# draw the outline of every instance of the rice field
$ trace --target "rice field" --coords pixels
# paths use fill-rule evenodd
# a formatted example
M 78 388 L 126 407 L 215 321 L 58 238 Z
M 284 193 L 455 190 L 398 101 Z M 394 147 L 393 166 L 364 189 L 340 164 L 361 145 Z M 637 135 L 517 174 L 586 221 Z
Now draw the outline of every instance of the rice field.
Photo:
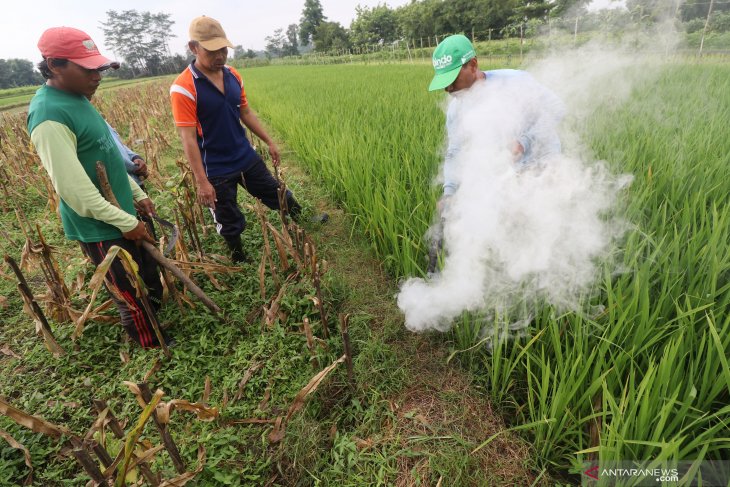
M 631 228 L 612 253 L 619 266 L 605 268 L 585 306 L 596 313 L 561 312 L 548 306 L 541 307 L 523 338 L 495 343 L 489 352 L 480 343 L 481 317 L 464 313 L 450 334 L 430 337 L 432 341 L 447 341 L 454 351 L 450 365 L 464 367 L 512 428 L 531 443 L 537 471 L 573 481 L 579 478 L 584 462 L 592 460 L 730 460 L 730 413 L 730 244 L 730 140 L 726 126 L 730 117 L 730 65 L 676 62 L 664 64 L 656 81 L 636 88 L 626 102 L 602 105 L 580 124 L 580 135 L 597 159 L 605 160 L 613 172 L 633 174 L 633 184 L 624 191 L 620 207 Z M 242 70 L 251 104 L 292 157 L 303 164 L 336 204 L 352 216 L 350 234 L 363 234 L 391 280 L 425 275 L 427 246 L 424 235 L 431 222 L 441 189 L 433 182 L 442 158 L 444 132 L 443 95 L 426 92 L 432 69 L 425 65 L 393 64 L 389 65 L 278 66 Z M 311 351 L 294 322 L 276 325 L 259 337 L 256 325 L 241 323 L 256 340 L 250 344 L 233 329 L 213 331 L 197 314 L 169 313 L 201 341 L 183 345 L 176 355 L 201 366 L 187 377 L 173 366 L 158 373 L 160 383 L 174 394 L 204 394 L 203 380 L 211 366 L 212 402 L 225 404 L 228 390 L 239 388 L 240 372 L 261 356 L 270 361 L 246 392 L 250 401 L 230 408 L 228 414 L 259 415 L 272 409 L 261 397 L 273 394 L 274 410 L 288 404 L 310 375 L 305 363 Z M 283 464 L 302 485 L 311 485 L 318 474 L 324 485 L 392 485 L 398 477 L 402 450 L 396 444 L 362 452 L 357 442 L 378 430 L 375 426 L 351 427 L 367 416 L 380 426 L 389 423 L 392 413 L 373 413 L 387 402 L 377 393 L 368 405 L 367 392 L 342 408 L 344 420 L 311 414 L 291 428 L 300 435 L 299 452 Z M 180 186 L 179 153 L 167 114 L 165 87 L 150 85 L 110 106 L 104 97 L 100 102 L 112 125 L 125 127 L 130 139 L 145 140 L 149 160 L 158 160 L 165 177 L 153 183 L 163 205 L 174 206 L 167 190 Z M 275 469 L 264 443 L 265 434 L 251 426 L 237 430 L 190 423 L 182 443 L 187 458 L 195 457 L 194 437 L 206 442 L 211 458 L 199 481 L 239 485 L 244 470 L 253 482 L 264 482 Z M 33 336 L 20 338 L 38 367 L 17 381 L 27 381 L 22 392 L 6 382 L 1 389 L 25 408 L 43 408 L 52 421 L 66 420 L 79 429 L 89 415 L 77 405 L 71 414 L 42 394 L 45 351 Z M 74 252 L 58 232 L 42 180 L 31 167 L 32 155 L 21 143 L 14 148 L 23 185 L 11 189 L 21 201 L 31 220 L 53 229 L 48 241 L 69 256 Z M 399 368 L 386 346 L 371 340 L 368 317 L 361 316 L 356 346 L 363 377 L 380 377 Z M 233 305 L 240 318 L 266 303 L 257 296 L 257 277 L 243 273 L 222 280 L 225 291 L 208 281 L 205 288 Z M 98 362 L 86 375 L 100 376 L 119 367 L 116 344 L 98 327 L 91 328 L 81 350 Z M 84 383 L 74 361 L 64 359 L 52 392 L 80 405 L 91 392 L 68 384 Z M 94 392 L 123 397 L 119 379 L 139 375 L 150 367 L 144 357 L 137 355 Z M 446 475 L 459 473 L 452 458 L 482 455 L 500 439 L 488 438 L 486 442 L 432 462 Z M 58 452 L 36 437 L 28 443 L 36 462 Z M 72 486 L 73 466 L 65 464 L 45 476 Z M 310 299 L 290 299 L 291 313 L 317 315 Z M 22 241 L 22 236 L 5 235 L 15 217 L 8 203 L 3 230 L 7 249 Z M 314 357 L 323 363 L 336 359 L 334 342 Z M 22 121 L 16 119 L 6 135 L 22 140 Z M 20 312 L 8 319 L 8 330 L 22 329 Z M 87 272 L 77 256 L 64 272 Z M 7 471 L 14 479 L 23 467 L 20 457 Z M 225 342 L 229 356 L 217 356 L 216 345 Z M 254 247 L 261 247 L 262 237 L 255 231 L 250 234 Z M 146 125 L 136 114 L 143 104 L 147 111 Z M 211 231 L 206 245 L 221 248 Z M 463 479 L 453 485 L 473 485 Z
M 598 159 L 604 159 L 615 172 L 634 174 L 634 182 L 624 194 L 625 217 L 633 226 L 615 251 L 622 272 L 605 271 L 589 304 L 604 312 L 589 316 L 542 308 L 531 324 L 528 338 L 497 344 L 491 354 L 478 347 L 457 356 L 479 379 L 495 403 L 533 443 L 542 466 L 578 473 L 586 460 L 728 460 L 730 422 L 730 313 L 730 205 L 730 138 L 726 129 L 730 116 L 730 65 L 685 63 L 664 64 L 656 82 L 635 89 L 627 103 L 603 106 L 582 123 L 581 134 Z M 424 274 L 427 250 L 423 236 L 430 223 L 440 189 L 432 185 L 441 157 L 444 118 L 439 105 L 442 96 L 426 93 L 431 67 L 418 65 L 360 66 L 274 67 L 246 70 L 244 77 L 253 106 L 356 221 L 352 231 L 365 233 L 393 278 Z M 465 314 L 451 335 L 456 351 L 476 344 L 479 328 L 474 317 Z

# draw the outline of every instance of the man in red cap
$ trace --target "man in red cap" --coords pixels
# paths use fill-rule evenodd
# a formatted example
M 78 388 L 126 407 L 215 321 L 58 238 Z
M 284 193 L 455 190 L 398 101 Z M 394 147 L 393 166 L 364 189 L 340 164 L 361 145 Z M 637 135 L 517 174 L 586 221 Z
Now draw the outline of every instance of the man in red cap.
M 33 143 L 60 199 L 60 213 L 66 238 L 78 241 L 84 252 L 96 266 L 104 259 L 110 247 L 116 245 L 130 253 L 139 266 L 139 271 L 148 290 L 153 308 L 159 307 L 162 289 L 156 263 L 135 241 L 151 240 L 143 223 L 137 219 L 135 205 L 146 215 L 152 216 L 155 211 L 152 201 L 126 173 L 124 162 L 105 121 L 89 100 L 100 84 L 102 71 L 120 66 L 100 54 L 93 40 L 84 32 L 70 27 L 55 27 L 45 31 L 37 43 L 44 60 L 37 66 L 47 81 L 36 93 L 30 104 L 27 125 Z M 145 349 L 160 346 L 149 317 L 120 261 L 116 258 L 106 277 L 106 285 L 119 309 L 123 326 L 129 335 Z M 121 208 L 110 204 L 101 193 L 96 171 L 97 160 L 104 164 L 112 190 Z

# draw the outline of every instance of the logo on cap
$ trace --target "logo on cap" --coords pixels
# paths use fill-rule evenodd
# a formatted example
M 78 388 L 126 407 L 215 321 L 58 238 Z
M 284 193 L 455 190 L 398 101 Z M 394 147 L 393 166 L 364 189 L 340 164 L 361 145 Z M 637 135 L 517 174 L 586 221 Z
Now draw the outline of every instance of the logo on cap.
M 441 69 L 450 65 L 451 64 L 453 59 L 451 55 L 443 55 L 442 57 L 437 59 L 433 59 L 433 63 L 434 69 Z
M 464 64 L 477 54 L 475 54 L 474 50 L 470 50 L 470 51 L 466 53 L 462 56 L 461 61 L 462 65 Z
M 97 49 L 96 48 L 95 44 L 92 39 L 89 39 L 82 41 L 82 45 L 89 51 Z

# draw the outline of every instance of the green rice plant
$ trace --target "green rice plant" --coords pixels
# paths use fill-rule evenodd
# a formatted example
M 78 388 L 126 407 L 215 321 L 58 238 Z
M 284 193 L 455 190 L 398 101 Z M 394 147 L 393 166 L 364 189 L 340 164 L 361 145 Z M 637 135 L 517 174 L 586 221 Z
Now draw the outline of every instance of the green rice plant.
M 494 342 L 490 353 L 484 353 L 483 345 L 455 355 L 489 385 L 490 395 L 517 424 L 523 424 L 543 465 L 564 469 L 575 468 L 588 458 L 656 461 L 725 458 L 730 442 L 730 371 L 727 358 L 730 351 L 730 204 L 730 137 L 726 136 L 730 113 L 730 67 L 724 64 L 667 64 L 652 85 L 638 86 L 627 104 L 602 106 L 580 124 L 583 137 L 598 158 L 606 160 L 615 172 L 634 174 L 634 182 L 622 196 L 622 211 L 632 227 L 611 257 L 619 266 L 606 266 L 592 294 L 586 298 L 586 309 L 603 309 L 602 313 L 560 313 L 546 306 L 536 312 L 527 337 Z M 355 219 L 354 231 L 364 232 L 389 271 L 396 276 L 424 274 L 426 247 L 424 238 L 440 190 L 433 183 L 441 157 L 443 122 L 439 96 L 425 92 L 431 69 L 422 65 L 274 67 L 243 72 L 254 106 L 307 167 L 329 187 L 333 196 Z M 464 350 L 482 341 L 483 315 L 463 315 L 453 335 L 456 350 Z

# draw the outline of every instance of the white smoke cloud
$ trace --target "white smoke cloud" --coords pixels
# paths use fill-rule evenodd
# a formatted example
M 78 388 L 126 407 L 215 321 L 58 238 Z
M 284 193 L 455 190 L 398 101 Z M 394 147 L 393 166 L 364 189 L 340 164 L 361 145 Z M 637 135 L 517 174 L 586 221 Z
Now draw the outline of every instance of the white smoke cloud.
M 592 160 L 590 153 L 581 143 L 576 130 L 595 109 L 608 103 L 617 105 L 625 101 L 636 84 L 650 82 L 659 70 L 650 67 L 656 65 L 635 46 L 609 46 L 595 42 L 569 52 L 557 53 L 532 63 L 526 70 L 565 101 L 568 115 L 561 131 L 564 152 L 544 157 L 539 163 L 524 169 L 518 165 L 509 149 L 525 122 L 525 114 L 555 110 L 550 101 L 519 83 L 481 82 L 452 98 L 450 111 L 459 122 L 451 133 L 461 140 L 462 147 L 455 159 L 455 179 L 459 185 L 443 215 L 443 238 L 445 254 L 442 271 L 428 279 L 412 278 L 402 283 L 397 302 L 405 317 L 406 326 L 412 331 L 449 330 L 455 318 L 465 311 L 480 311 L 490 316 L 507 314 L 512 322 L 523 322 L 535 313 L 535 306 L 547 303 L 559 309 L 579 310 L 601 272 L 601 265 L 611 265 L 608 256 L 629 226 L 616 211 L 620 192 L 631 182 L 631 175 L 613 174 L 604 162 Z M 675 38 L 665 25 L 662 32 L 668 44 Z

